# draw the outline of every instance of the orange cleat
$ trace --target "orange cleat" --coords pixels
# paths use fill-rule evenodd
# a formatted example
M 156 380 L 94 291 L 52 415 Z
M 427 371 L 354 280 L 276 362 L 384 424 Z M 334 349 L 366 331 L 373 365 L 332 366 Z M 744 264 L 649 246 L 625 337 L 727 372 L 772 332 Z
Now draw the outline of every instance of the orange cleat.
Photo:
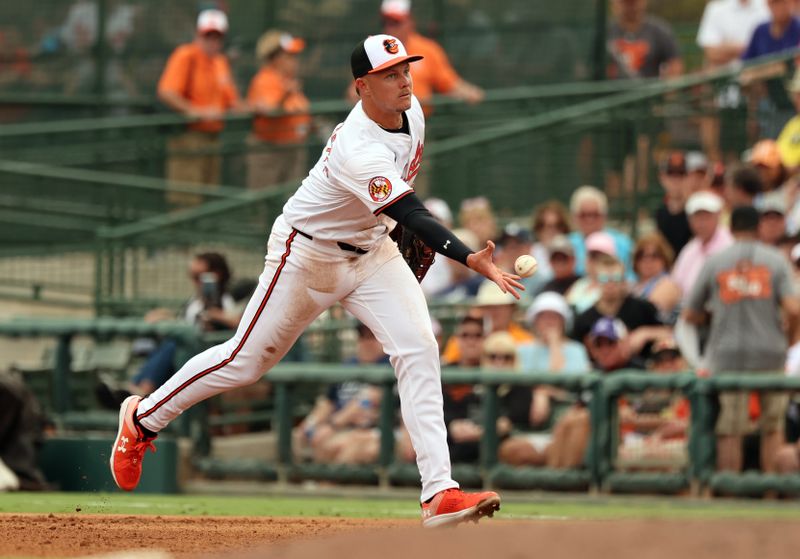
M 143 455 L 148 448 L 155 453 L 155 447 L 152 443 L 155 437 L 146 437 L 135 424 L 133 419 L 141 397 L 133 395 L 125 399 L 121 405 L 119 417 L 119 427 L 110 458 L 110 466 L 112 475 L 117 486 L 126 491 L 132 491 L 138 484 L 141 476 Z
M 456 488 L 452 488 L 437 493 L 429 503 L 422 503 L 422 519 L 423 527 L 435 527 L 456 524 L 469 521 L 477 522 L 483 516 L 493 517 L 495 511 L 500 510 L 500 498 L 498 494 L 491 491 L 476 493 L 466 493 Z

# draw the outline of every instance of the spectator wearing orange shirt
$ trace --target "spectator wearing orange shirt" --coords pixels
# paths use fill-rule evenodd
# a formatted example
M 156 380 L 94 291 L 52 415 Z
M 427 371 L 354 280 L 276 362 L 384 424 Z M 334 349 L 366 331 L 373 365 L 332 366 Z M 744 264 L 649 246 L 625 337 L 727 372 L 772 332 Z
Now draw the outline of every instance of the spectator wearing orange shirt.
M 256 47 L 256 57 L 263 64 L 251 82 L 248 94 L 248 103 L 256 114 L 253 125 L 253 133 L 249 139 L 251 147 L 248 157 L 248 174 L 247 187 L 252 188 L 261 188 L 277 184 L 302 176 L 307 169 L 307 153 L 304 143 L 308 135 L 311 119 L 308 100 L 304 94 L 298 76 L 299 61 L 298 56 L 305 47 L 305 41 L 280 30 L 269 30 L 261 36 Z
M 187 131 L 168 140 L 169 155 L 166 172 L 168 180 L 190 182 L 208 185 L 216 185 L 220 182 L 221 156 L 217 153 L 219 146 L 218 135 L 225 125 L 222 119 L 227 110 L 242 107 L 227 59 L 222 53 L 223 41 L 228 29 L 228 20 L 224 12 L 217 10 L 204 10 L 198 16 L 196 37 L 192 43 L 178 46 L 168 60 L 158 84 L 158 95 L 160 100 L 172 109 L 192 119 Z M 202 203 L 202 196 L 171 191 L 166 194 L 169 204 L 181 207 L 192 206 Z
M 483 100 L 484 92 L 481 88 L 462 79 L 455 71 L 442 47 L 435 41 L 417 33 L 415 22 L 411 14 L 411 0 L 383 0 L 381 8 L 384 32 L 400 39 L 409 51 L 425 57 L 413 66 L 411 70 L 414 87 L 414 93 L 424 107 L 426 115 L 430 114 L 429 101 L 434 93 L 443 94 L 473 104 Z

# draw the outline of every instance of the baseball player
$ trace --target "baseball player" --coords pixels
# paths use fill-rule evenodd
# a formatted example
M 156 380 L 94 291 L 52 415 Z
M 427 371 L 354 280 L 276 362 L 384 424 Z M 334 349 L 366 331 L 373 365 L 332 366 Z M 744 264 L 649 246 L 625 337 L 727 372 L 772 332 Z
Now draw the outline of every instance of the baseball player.
M 263 274 L 233 338 L 190 359 L 171 379 L 145 399 L 133 395 L 121 404 L 118 432 L 110 460 L 112 473 L 119 488 L 133 491 L 140 479 L 143 456 L 160 430 L 192 405 L 218 393 L 255 382 L 281 359 L 304 330 L 320 314 L 338 301 L 377 336 L 396 371 L 403 419 L 415 449 L 422 483 L 421 502 L 423 525 L 434 526 L 478 519 L 499 509 L 500 499 L 496 492 L 464 493 L 452 478 L 443 416 L 438 349 L 422 289 L 388 233 L 398 224 L 417 234 L 428 246 L 486 276 L 518 299 L 519 277 L 502 271 L 492 263 L 493 243 L 474 253 L 430 215 L 413 191 L 413 183 L 420 166 L 424 142 L 424 118 L 420 104 L 413 95 L 409 65 L 421 57 L 408 55 L 400 40 L 388 35 L 375 35 L 360 42 L 351 55 L 351 68 L 361 100 L 334 130 L 320 158 L 272 226 Z

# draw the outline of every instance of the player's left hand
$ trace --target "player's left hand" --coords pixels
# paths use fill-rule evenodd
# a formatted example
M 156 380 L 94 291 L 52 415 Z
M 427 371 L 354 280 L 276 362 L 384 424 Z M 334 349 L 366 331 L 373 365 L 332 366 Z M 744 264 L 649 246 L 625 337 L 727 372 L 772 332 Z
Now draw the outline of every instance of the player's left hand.
M 487 246 L 481 251 L 471 254 L 467 258 L 467 263 L 468 267 L 484 276 L 497 284 L 500 289 L 505 293 L 511 293 L 517 300 L 521 297 L 519 291 L 524 291 L 525 287 L 519 282 L 520 276 L 503 271 L 496 266 L 493 261 L 493 253 L 495 246 L 492 241 L 487 241 Z

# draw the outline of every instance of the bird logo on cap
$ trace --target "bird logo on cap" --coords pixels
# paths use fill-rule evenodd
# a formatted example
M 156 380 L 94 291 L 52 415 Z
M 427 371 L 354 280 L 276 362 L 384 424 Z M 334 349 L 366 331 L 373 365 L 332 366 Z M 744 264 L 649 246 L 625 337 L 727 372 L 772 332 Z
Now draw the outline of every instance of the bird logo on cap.
M 383 45 L 386 52 L 393 55 L 399 53 L 399 48 L 396 40 L 392 38 L 383 41 Z

